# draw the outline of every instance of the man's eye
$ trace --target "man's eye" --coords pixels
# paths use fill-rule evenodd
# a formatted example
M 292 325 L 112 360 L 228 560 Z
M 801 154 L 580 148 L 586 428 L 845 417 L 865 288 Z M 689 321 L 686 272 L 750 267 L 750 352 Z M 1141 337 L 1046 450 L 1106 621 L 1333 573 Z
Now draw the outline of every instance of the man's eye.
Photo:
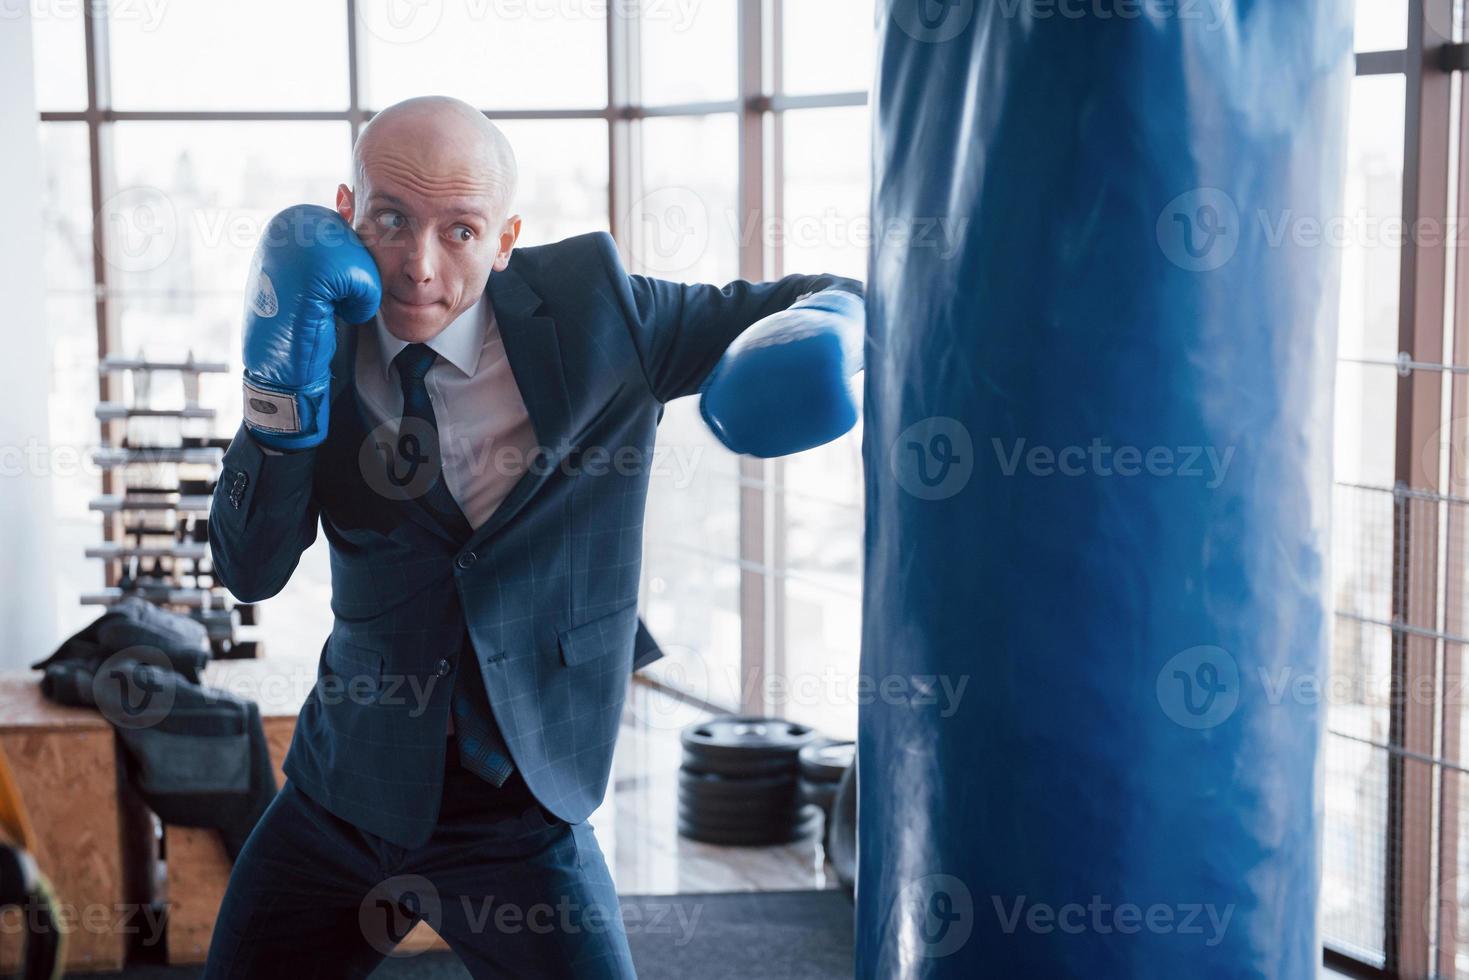
M 386 228 L 395 230 L 403 227 L 404 223 L 403 216 L 395 212 L 383 212 L 378 215 L 377 220 L 380 225 Z
M 454 233 L 457 241 L 466 242 L 470 241 L 474 238 L 474 234 L 473 230 L 463 225 L 455 226 Z

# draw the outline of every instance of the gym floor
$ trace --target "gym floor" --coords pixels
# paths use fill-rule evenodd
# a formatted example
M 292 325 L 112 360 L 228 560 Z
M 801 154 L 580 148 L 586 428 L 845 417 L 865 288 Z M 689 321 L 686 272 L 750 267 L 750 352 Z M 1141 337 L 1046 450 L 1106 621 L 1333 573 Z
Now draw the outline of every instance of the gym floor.
M 683 839 L 676 834 L 677 773 L 681 757 L 679 732 L 685 725 L 704 719 L 709 714 L 637 682 L 630 689 L 614 763 L 613 781 L 604 803 L 590 818 L 621 894 L 656 895 L 743 891 L 780 891 L 839 888 L 837 877 L 825 860 L 819 836 L 789 845 L 753 848 L 716 846 Z

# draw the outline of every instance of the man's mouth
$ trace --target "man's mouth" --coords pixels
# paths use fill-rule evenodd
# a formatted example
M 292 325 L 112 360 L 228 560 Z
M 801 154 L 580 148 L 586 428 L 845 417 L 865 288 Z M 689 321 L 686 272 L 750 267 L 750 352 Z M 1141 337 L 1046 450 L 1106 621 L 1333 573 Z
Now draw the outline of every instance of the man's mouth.
M 404 299 L 392 294 L 387 297 L 397 305 L 409 309 L 425 309 L 430 307 L 436 305 L 436 301 L 428 300 L 430 301 L 416 302 Z

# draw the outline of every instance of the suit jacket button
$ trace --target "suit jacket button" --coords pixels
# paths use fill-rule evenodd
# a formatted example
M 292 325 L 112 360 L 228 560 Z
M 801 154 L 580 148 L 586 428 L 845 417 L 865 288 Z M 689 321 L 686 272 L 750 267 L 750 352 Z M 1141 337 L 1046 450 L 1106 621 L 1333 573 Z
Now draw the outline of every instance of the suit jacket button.
M 473 552 L 467 552 L 459 556 L 456 563 L 460 569 L 467 569 L 474 565 L 477 559 L 477 555 Z
M 436 672 L 438 676 L 446 676 L 450 670 L 450 662 L 446 659 L 440 659 L 436 667 Z

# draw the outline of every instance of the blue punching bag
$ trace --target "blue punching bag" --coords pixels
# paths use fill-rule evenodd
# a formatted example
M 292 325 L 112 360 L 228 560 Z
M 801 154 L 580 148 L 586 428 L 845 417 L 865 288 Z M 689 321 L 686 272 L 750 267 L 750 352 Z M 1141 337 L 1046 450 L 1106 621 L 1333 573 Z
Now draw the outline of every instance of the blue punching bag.
M 864 446 L 867 504 L 859 764 L 858 977 L 1308 979 L 1318 970 L 1322 707 L 1302 678 L 1324 685 L 1332 384 L 1339 255 L 1311 231 L 1339 211 L 1352 58 L 1350 4 L 1337 0 L 887 0 L 880 4 Z

